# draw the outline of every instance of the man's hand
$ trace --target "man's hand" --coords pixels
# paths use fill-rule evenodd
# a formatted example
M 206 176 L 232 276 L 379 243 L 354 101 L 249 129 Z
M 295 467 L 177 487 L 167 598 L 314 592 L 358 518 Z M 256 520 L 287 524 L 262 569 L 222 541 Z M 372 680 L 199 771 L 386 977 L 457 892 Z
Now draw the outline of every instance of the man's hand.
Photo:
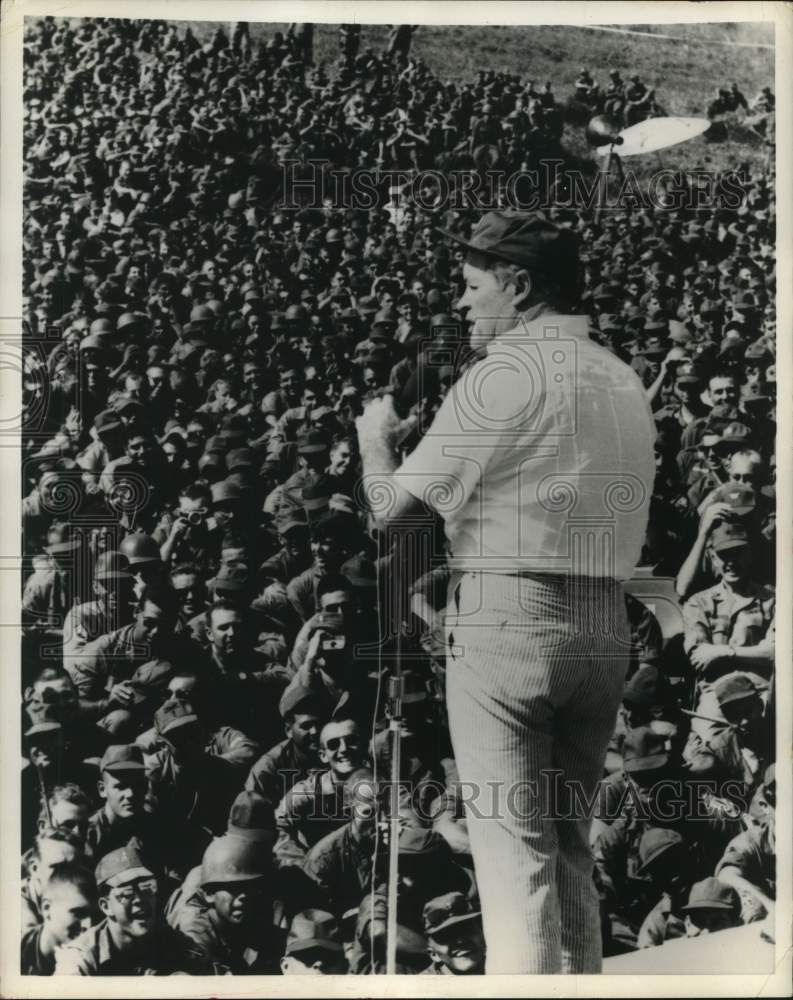
M 133 690 L 129 681 L 123 681 L 114 685 L 110 691 L 109 696 L 110 702 L 121 706 L 126 707 L 132 703 L 134 695 Z
M 711 531 L 716 523 L 730 519 L 732 513 L 732 509 L 729 504 L 722 502 L 716 502 L 708 505 L 702 510 L 700 518 L 700 533 L 707 536 Z
M 701 643 L 692 650 L 691 656 L 691 660 L 693 664 L 698 670 L 707 671 L 710 666 L 717 663 L 730 656 L 731 647 L 724 645 L 716 645 L 708 643 Z
M 177 517 L 174 521 L 170 533 L 170 539 L 177 539 L 187 531 L 189 524 L 185 518 L 181 517 Z
M 360 447 L 362 451 L 372 446 L 388 446 L 393 452 L 409 436 L 418 424 L 418 416 L 412 415 L 404 420 L 400 419 L 394 408 L 393 396 L 387 393 L 385 396 L 372 399 L 365 405 L 363 414 L 356 418 L 356 426 Z
M 306 657 L 304 661 L 304 667 L 309 677 L 313 676 L 317 667 L 325 666 L 325 661 L 320 655 L 320 646 L 325 634 L 321 629 L 317 629 L 312 635 L 307 650 Z

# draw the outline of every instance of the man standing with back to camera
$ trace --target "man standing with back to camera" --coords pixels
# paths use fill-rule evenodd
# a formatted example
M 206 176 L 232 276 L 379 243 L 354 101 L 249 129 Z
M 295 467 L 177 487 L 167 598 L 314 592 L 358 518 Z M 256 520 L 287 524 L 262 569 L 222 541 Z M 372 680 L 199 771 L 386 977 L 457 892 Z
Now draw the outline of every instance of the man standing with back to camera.
M 378 518 L 382 529 L 435 510 L 444 516 L 452 571 L 447 612 L 447 707 L 455 756 L 468 799 L 468 827 L 482 905 L 488 973 L 596 973 L 602 964 L 599 909 L 588 839 L 590 820 L 580 803 L 595 794 L 621 696 L 630 647 L 622 582 L 631 578 L 640 554 L 654 476 L 654 424 L 641 382 L 629 367 L 587 337 L 587 317 L 571 315 L 577 282 L 577 238 L 537 213 L 496 211 L 485 214 L 466 241 L 446 233 L 465 248 L 465 293 L 457 304 L 471 325 L 471 345 L 480 358 L 459 377 L 415 450 L 399 465 L 397 450 L 417 419 L 400 420 L 389 397 L 373 400 L 357 422 L 366 487 L 373 510 L 387 485 L 392 503 Z

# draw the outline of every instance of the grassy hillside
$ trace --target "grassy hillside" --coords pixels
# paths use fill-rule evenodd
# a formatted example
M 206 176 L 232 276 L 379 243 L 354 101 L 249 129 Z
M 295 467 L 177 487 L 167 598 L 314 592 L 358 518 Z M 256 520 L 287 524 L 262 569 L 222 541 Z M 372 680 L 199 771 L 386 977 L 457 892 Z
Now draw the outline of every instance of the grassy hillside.
M 459 82 L 475 80 L 478 69 L 492 69 L 519 73 L 524 79 L 550 80 L 559 99 L 570 97 L 579 68 L 586 66 L 599 82 L 606 82 L 609 69 L 616 68 L 624 76 L 637 71 L 647 85 L 656 88 L 657 98 L 668 114 L 702 116 L 717 88 L 736 82 L 750 101 L 763 86 L 774 84 L 774 52 L 769 49 L 719 44 L 725 42 L 774 44 L 773 25 L 757 23 L 622 25 L 616 27 L 686 40 L 627 35 L 568 25 L 488 26 L 420 26 L 414 36 L 413 51 L 441 77 Z M 698 138 L 668 151 L 641 157 L 630 164 L 641 175 L 670 164 L 685 169 L 700 164 L 720 170 L 746 162 L 755 168 L 765 157 L 760 142 L 750 131 L 735 127 L 726 142 L 715 146 Z M 315 36 L 315 59 L 331 66 L 338 54 L 337 26 L 318 24 Z M 368 24 L 362 31 L 362 48 L 369 46 L 379 52 L 387 44 L 388 26 Z M 586 145 L 580 128 L 568 128 L 564 141 L 573 154 L 586 155 Z M 253 37 L 287 29 L 286 24 L 252 24 Z M 200 38 L 212 34 L 214 23 L 193 23 L 193 29 Z
M 517 72 L 525 79 L 550 80 L 559 99 L 570 97 L 579 68 L 586 66 L 599 82 L 605 83 L 609 69 L 616 68 L 625 76 L 637 71 L 648 86 L 655 87 L 658 101 L 669 115 L 703 116 L 718 87 L 737 83 L 750 101 L 764 85 L 774 86 L 774 52 L 769 49 L 720 44 L 726 42 L 774 44 L 773 24 L 735 22 L 711 24 L 628 24 L 615 27 L 673 39 L 622 34 L 568 25 L 487 26 L 420 26 L 414 35 L 413 50 L 442 78 L 458 82 L 473 81 L 481 68 Z M 766 155 L 758 138 L 748 130 L 735 127 L 726 142 L 715 145 L 696 139 L 667 151 L 635 158 L 630 165 L 640 175 L 668 166 L 688 169 L 700 164 L 712 169 L 725 169 L 746 162 L 753 168 L 762 165 Z M 315 35 L 315 58 L 331 68 L 338 54 L 338 26 L 318 23 Z M 361 45 L 381 52 L 387 43 L 388 25 L 364 25 Z M 567 128 L 564 142 L 571 153 L 584 157 L 588 152 L 581 128 Z M 268 37 L 276 30 L 286 31 L 287 24 L 263 23 L 251 25 L 253 37 Z M 190 23 L 197 37 L 207 40 L 218 23 L 176 21 L 182 27 Z M 553 5 L 548 5 L 549 17 L 553 14 Z

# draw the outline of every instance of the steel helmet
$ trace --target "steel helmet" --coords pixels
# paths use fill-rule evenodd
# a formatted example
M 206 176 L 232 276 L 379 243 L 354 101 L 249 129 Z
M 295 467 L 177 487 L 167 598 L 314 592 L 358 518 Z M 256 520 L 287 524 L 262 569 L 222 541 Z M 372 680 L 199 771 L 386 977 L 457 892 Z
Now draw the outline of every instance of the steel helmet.
M 304 306 L 297 304 L 291 304 L 286 310 L 284 318 L 288 321 L 299 322 L 303 322 L 308 321 L 310 315 Z
M 118 332 L 133 327 L 141 327 L 146 323 L 146 319 L 143 315 L 130 312 L 124 312 L 118 318 L 116 324 L 116 329 Z
M 212 323 L 216 317 L 212 309 L 206 305 L 197 305 L 192 308 L 190 315 L 190 323 L 208 324 Z
M 112 336 L 115 332 L 114 323 L 108 318 L 102 317 L 94 320 L 91 324 L 89 334 L 95 336 Z
M 253 840 L 233 835 L 226 834 L 213 840 L 206 849 L 203 856 L 201 870 L 201 887 L 258 880 L 270 874 L 272 870 L 272 850 L 270 841 Z
M 160 562 L 161 560 L 159 547 L 152 537 L 141 532 L 135 532 L 126 536 L 122 541 L 119 548 L 121 553 L 125 555 L 131 566 L 147 563 Z

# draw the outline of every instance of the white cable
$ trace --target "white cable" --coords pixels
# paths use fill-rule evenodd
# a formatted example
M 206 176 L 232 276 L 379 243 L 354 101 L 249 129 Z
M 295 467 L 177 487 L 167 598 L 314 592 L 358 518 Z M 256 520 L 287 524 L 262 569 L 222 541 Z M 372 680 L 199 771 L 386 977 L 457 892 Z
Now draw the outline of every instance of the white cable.
M 772 50 L 776 47 L 772 44 L 698 38 L 684 38 L 661 33 L 650 32 L 597 25 L 588 25 L 583 24 L 571 26 L 589 30 L 667 40 L 685 44 L 720 45 L 735 47 L 759 48 Z

